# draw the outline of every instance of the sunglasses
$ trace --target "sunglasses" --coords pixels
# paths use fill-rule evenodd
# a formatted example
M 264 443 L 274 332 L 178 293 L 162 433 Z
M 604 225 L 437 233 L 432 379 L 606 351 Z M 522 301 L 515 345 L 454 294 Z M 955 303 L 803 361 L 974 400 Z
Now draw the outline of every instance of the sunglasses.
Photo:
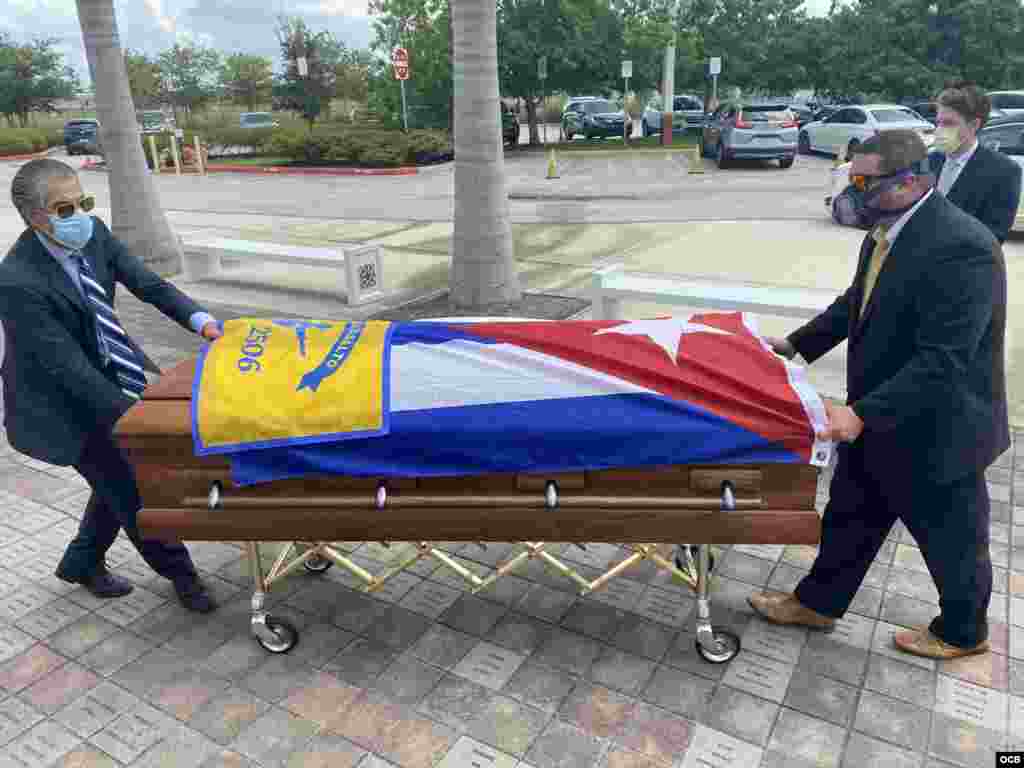
M 54 214 L 61 219 L 67 219 L 71 217 L 75 214 L 76 209 L 80 209 L 83 213 L 90 213 L 95 208 L 95 198 L 91 195 L 85 195 L 77 203 L 71 202 L 61 202 L 52 207 Z

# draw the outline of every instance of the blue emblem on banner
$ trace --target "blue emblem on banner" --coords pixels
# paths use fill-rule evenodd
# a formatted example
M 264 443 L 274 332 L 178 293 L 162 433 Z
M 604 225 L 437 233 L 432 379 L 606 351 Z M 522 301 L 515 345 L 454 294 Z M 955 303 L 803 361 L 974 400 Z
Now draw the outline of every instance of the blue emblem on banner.
M 354 347 L 366 325 L 366 321 L 348 322 L 321 363 L 315 368 L 302 376 L 296 391 L 306 388 L 316 391 L 322 382 L 337 371 L 342 366 Z
M 314 322 L 303 320 L 274 320 L 273 324 L 278 326 L 292 328 L 294 329 L 298 340 L 300 355 L 306 357 L 305 343 L 306 339 L 306 333 L 307 329 L 328 330 L 333 326 L 331 324 Z

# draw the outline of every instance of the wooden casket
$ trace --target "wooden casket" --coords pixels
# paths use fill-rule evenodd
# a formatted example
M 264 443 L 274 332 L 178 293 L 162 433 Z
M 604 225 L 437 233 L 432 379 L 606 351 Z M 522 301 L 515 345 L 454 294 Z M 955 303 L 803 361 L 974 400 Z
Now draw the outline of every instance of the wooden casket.
M 142 536 L 172 540 L 288 541 L 452 541 L 673 542 L 682 541 L 721 544 L 817 544 L 821 521 L 815 507 L 818 468 L 797 464 L 690 465 L 561 473 L 552 475 L 494 474 L 478 476 L 387 479 L 386 484 L 370 477 L 322 476 L 238 488 L 231 480 L 228 459 L 218 456 L 195 457 L 191 433 L 190 405 L 195 359 L 170 369 L 119 422 L 114 433 L 136 467 L 142 503 L 139 524 Z M 734 503 L 723 504 L 727 487 Z

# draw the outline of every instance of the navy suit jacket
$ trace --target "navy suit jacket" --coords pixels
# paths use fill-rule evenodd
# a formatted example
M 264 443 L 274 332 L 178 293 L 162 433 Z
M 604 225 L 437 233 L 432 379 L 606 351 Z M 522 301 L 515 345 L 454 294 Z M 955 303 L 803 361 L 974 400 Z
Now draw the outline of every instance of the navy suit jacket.
M 135 401 L 120 390 L 112 369 L 104 368 L 97 338 L 95 316 L 66 272 L 45 248 L 32 229 L 25 230 L 0 265 L 0 315 L 6 336 L 6 351 L 0 371 L 4 385 L 4 419 L 9 442 L 17 451 L 56 465 L 77 464 L 87 437 L 97 430 L 109 430 Z M 203 309 L 133 256 L 100 219 L 94 217 L 94 235 L 82 252 L 113 303 L 117 281 L 190 331 L 189 318 Z M 147 369 L 159 371 L 132 340 Z
M 945 197 L 951 202 L 986 225 L 1000 243 L 1005 242 L 1018 210 L 1021 195 L 1022 175 L 1021 168 L 1006 156 L 980 144 Z M 935 152 L 929 154 L 929 161 L 932 169 L 938 179 L 945 161 L 944 153 Z
M 862 317 L 860 311 L 867 268 L 875 243 L 870 234 L 864 239 L 853 285 L 821 314 L 788 337 L 804 359 L 811 363 L 847 339 L 847 401 L 866 425 L 858 440 L 873 469 L 880 475 L 947 483 L 988 466 L 1010 446 L 1004 363 L 1007 288 L 1004 256 L 993 235 L 976 219 L 969 216 L 936 192 L 907 221 L 883 264 Z

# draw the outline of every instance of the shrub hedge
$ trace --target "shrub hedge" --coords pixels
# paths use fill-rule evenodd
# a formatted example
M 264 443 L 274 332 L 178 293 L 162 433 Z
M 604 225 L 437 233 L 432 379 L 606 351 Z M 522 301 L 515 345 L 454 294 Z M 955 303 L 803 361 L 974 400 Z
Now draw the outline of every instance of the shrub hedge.
M 293 162 L 316 165 L 344 164 L 349 165 L 390 166 L 438 161 L 451 153 L 451 142 L 447 131 L 431 130 L 414 130 L 407 133 L 389 129 L 342 128 L 331 126 L 308 132 L 301 130 L 276 130 L 267 147 L 271 154 L 290 158 Z
M 63 136 L 38 128 L 0 128 L 0 156 L 19 155 L 40 152 L 63 142 Z

